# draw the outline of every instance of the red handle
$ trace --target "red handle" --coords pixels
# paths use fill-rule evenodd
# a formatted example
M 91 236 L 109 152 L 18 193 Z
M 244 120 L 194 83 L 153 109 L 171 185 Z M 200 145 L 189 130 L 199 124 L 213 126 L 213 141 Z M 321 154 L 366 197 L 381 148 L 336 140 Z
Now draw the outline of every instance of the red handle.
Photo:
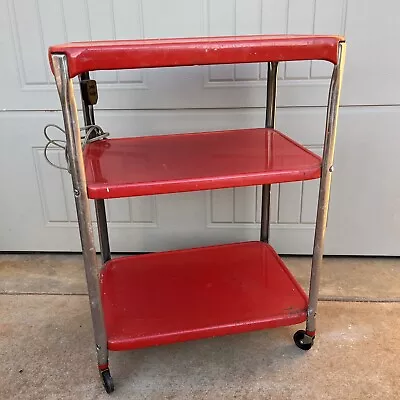
M 51 46 L 48 54 L 65 54 L 68 60 L 69 74 L 71 78 L 81 73 L 96 70 L 108 70 L 165 67 L 220 64 L 245 63 L 277 61 L 324 60 L 336 64 L 338 60 L 338 44 L 345 39 L 339 36 L 319 36 L 260 35 L 252 36 L 212 37 L 163 39 L 132 40 L 80 42 Z

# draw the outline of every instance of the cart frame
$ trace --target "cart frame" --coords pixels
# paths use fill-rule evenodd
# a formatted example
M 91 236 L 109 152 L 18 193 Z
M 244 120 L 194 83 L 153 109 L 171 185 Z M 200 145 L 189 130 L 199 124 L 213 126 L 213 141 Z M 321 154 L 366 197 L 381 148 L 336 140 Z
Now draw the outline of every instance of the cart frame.
M 67 149 L 76 207 L 87 283 L 97 356 L 98 367 L 107 391 L 113 391 L 113 385 L 108 366 L 108 356 L 107 339 L 99 286 L 99 275 L 100 269 L 96 254 L 95 243 L 87 190 L 78 114 L 73 85 L 69 71 L 67 55 L 54 53 L 50 55 L 57 87 L 61 103 L 66 133 Z M 337 62 L 333 67 L 328 99 L 319 193 L 312 260 L 306 330 L 295 333 L 295 341 L 298 346 L 306 350 L 312 346 L 315 336 L 319 287 L 329 203 L 339 105 L 346 48 L 345 42 L 339 42 Z M 268 62 L 265 128 L 275 128 L 275 123 L 278 62 Z M 104 200 L 95 200 L 96 215 L 102 260 L 102 266 L 111 259 L 110 249 Z M 260 241 L 269 242 L 270 220 L 270 193 L 271 185 L 262 186 L 262 212 Z M 86 103 L 82 96 L 83 113 L 85 125 L 95 124 L 93 105 Z M 89 72 L 84 72 L 79 75 L 80 82 L 90 79 Z

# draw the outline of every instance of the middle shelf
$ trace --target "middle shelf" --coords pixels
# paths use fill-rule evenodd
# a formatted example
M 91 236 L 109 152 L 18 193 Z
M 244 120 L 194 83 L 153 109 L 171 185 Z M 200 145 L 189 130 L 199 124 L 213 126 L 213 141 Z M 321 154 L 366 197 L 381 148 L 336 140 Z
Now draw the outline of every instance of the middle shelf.
M 278 131 L 265 128 L 245 129 L 208 132 L 108 139 L 88 144 L 85 148 L 84 157 L 87 182 L 88 196 L 94 199 L 103 199 L 172 193 L 255 185 L 308 180 L 320 177 L 321 165 L 321 158 Z

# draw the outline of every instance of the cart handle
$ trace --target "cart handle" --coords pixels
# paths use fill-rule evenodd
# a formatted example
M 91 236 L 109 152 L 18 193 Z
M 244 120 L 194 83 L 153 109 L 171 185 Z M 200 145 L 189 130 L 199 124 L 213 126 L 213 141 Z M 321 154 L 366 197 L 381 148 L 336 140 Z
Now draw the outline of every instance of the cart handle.
M 49 49 L 50 64 L 53 71 L 51 55 L 56 54 L 65 54 L 67 58 L 70 78 L 88 71 L 185 66 L 221 64 L 265 62 L 276 61 L 325 60 L 337 65 L 338 59 L 338 45 L 345 39 L 339 36 L 295 35 L 255 35 L 253 36 L 210 37 L 186 38 L 149 39 L 141 40 L 116 40 L 104 41 L 76 42 L 52 46 Z

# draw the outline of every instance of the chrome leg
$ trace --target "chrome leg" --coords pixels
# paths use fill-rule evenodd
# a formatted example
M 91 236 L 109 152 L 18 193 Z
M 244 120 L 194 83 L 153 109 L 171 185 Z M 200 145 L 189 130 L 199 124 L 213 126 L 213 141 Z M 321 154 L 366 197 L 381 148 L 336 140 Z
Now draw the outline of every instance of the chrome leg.
M 107 339 L 105 327 L 99 287 L 97 259 L 88 196 L 87 197 L 86 181 L 80 136 L 78 115 L 72 81 L 69 77 L 67 59 L 65 55 L 59 54 L 52 54 L 52 62 L 58 91 L 62 107 L 64 122 L 66 133 L 67 147 L 70 163 L 72 181 L 78 220 L 89 297 L 97 354 L 98 364 L 100 371 L 108 371 L 108 358 Z
M 310 284 L 308 314 L 306 329 L 307 336 L 311 338 L 315 336 L 316 324 L 316 315 L 319 291 L 320 279 L 320 271 L 323 257 L 325 233 L 326 229 L 330 194 L 331 180 L 333 169 L 333 165 L 335 145 L 337 122 L 339 107 L 339 102 L 345 58 L 346 44 L 341 42 L 339 46 L 338 63 L 333 70 L 328 100 L 323 157 L 321 175 L 318 204 L 316 224 L 313 253 Z
M 268 62 L 267 85 L 266 114 L 265 128 L 275 128 L 276 101 L 277 83 L 277 76 L 278 62 Z M 261 227 L 260 240 L 264 242 L 269 242 L 270 220 L 270 208 L 271 188 L 271 184 L 262 185 L 262 195 L 261 218 Z
M 104 200 L 100 199 L 95 200 L 95 206 L 96 216 L 100 246 L 101 253 L 102 257 L 103 265 L 111 259 L 111 255 L 110 248 L 105 204 Z M 82 105 L 84 121 L 86 126 L 95 124 L 94 109 L 93 105 L 86 102 L 82 95 Z M 80 82 L 91 79 L 88 72 L 87 72 L 80 75 L 79 78 Z
M 95 200 L 95 209 L 98 228 L 98 232 L 103 265 L 111 259 L 111 255 L 110 248 L 108 232 L 105 204 L 104 200 L 100 199 Z

